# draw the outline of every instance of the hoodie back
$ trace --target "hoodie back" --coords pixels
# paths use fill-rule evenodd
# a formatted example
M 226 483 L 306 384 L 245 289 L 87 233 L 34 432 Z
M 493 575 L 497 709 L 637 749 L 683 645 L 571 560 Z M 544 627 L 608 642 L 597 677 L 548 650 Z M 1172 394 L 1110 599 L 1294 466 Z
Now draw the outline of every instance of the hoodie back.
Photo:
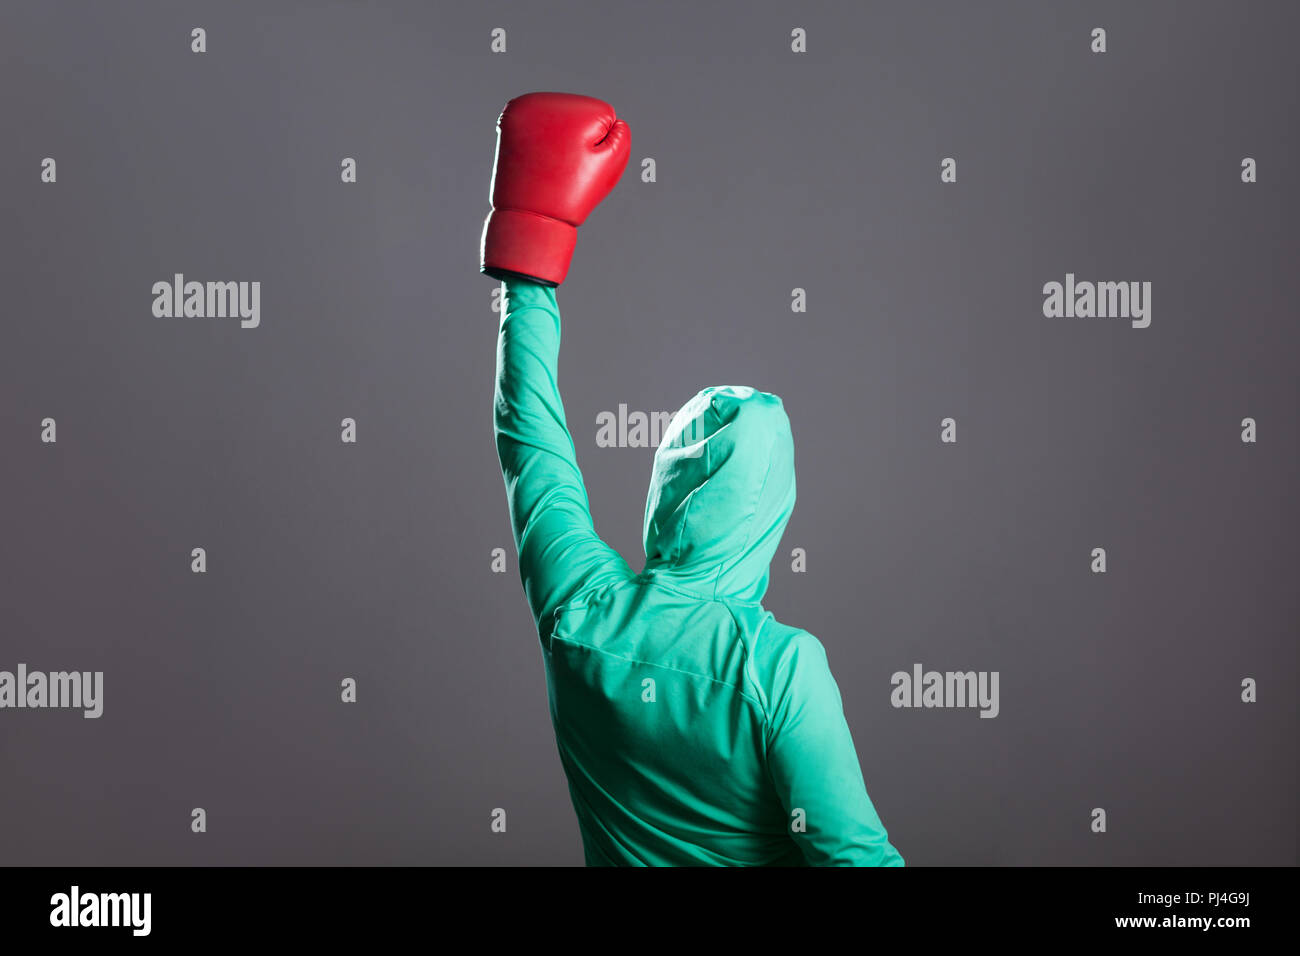
M 509 280 L 498 341 L 495 430 L 525 588 L 542 643 L 552 723 L 590 865 L 901 865 L 866 791 L 839 694 L 820 642 L 808 632 L 781 624 L 762 605 L 771 563 L 796 500 L 794 448 L 788 419 L 779 397 L 742 386 L 713 386 L 700 391 L 675 415 L 655 455 L 643 525 L 644 569 L 638 575 L 596 535 L 556 383 L 560 321 L 553 288 Z

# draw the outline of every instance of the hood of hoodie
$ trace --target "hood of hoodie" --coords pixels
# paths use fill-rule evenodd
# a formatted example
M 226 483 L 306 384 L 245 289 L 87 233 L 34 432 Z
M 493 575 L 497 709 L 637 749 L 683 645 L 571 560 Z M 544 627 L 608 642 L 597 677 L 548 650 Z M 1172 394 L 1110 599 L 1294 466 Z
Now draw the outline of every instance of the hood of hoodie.
M 644 519 L 645 572 L 653 572 L 672 585 L 709 597 L 758 602 L 766 593 L 771 563 L 796 501 L 793 437 L 780 397 L 744 386 L 711 386 L 700 391 L 675 414 L 655 454 Z

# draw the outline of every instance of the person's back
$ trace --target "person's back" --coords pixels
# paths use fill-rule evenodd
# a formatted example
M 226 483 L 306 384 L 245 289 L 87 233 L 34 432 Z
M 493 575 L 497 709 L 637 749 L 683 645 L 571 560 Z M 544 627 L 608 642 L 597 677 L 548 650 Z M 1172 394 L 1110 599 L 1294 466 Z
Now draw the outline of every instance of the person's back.
M 725 606 L 672 591 L 651 577 L 609 587 L 563 610 L 545 654 L 557 742 L 579 818 L 588 864 L 672 865 L 695 864 L 737 865 L 800 861 L 787 833 L 785 811 L 764 779 L 763 718 L 752 691 L 746 692 L 748 662 L 737 624 Z
M 826 668 L 818 645 L 809 635 L 781 624 L 759 606 L 705 600 L 684 593 L 652 574 L 608 587 L 563 609 L 545 653 L 555 731 L 590 865 L 802 865 L 806 863 L 868 865 L 902 864 L 868 805 L 852 799 L 852 786 L 863 787 L 854 762 L 851 777 L 797 805 L 788 810 L 773 780 L 769 751 L 772 726 L 764 702 L 777 698 L 793 667 Z M 851 803 L 820 818 L 816 808 L 847 794 Z M 817 824 L 833 823 L 827 834 Z M 812 787 L 827 785 L 813 777 Z
M 796 500 L 794 453 L 788 420 L 779 397 L 746 387 L 709 387 L 696 394 L 674 417 L 656 452 L 644 519 L 645 569 L 638 575 L 596 534 L 558 388 L 560 317 L 554 289 L 566 277 L 577 225 L 614 184 L 628 161 L 628 131 L 606 102 L 571 94 L 536 93 L 513 99 L 501 114 L 490 212 L 481 243 L 481 271 L 505 282 L 497 351 L 494 430 L 523 584 L 545 659 L 552 722 L 590 864 L 637 865 L 903 865 L 868 798 L 839 695 L 821 644 L 809 633 L 779 624 L 762 606 L 770 565 Z

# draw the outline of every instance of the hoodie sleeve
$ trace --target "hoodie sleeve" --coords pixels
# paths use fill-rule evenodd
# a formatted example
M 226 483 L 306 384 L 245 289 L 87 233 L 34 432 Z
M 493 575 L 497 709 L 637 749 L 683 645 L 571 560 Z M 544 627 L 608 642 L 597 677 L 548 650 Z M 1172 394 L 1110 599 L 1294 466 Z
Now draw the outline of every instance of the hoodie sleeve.
M 891 844 L 866 790 L 851 733 L 844 716 L 841 697 L 821 643 L 812 635 L 800 631 L 776 664 L 769 701 L 768 766 L 792 833 L 808 864 L 815 866 L 904 866 L 903 858 Z
M 495 441 L 504 478 L 522 582 L 539 634 L 548 626 L 555 609 L 587 587 L 632 574 L 620 555 L 597 537 L 557 383 L 557 367 L 560 342 L 560 318 L 554 289 L 527 281 L 507 279 L 498 338 L 494 408 Z

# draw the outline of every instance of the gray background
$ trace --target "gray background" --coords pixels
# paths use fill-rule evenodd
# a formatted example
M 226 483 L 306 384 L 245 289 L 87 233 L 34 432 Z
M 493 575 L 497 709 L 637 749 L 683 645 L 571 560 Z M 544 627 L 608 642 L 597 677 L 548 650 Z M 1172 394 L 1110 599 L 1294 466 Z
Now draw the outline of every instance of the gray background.
M 637 567 L 651 449 L 595 447 L 598 411 L 674 409 L 704 384 L 748 384 L 783 395 L 794 426 L 801 497 L 773 572 L 767 607 L 826 644 L 873 799 L 908 864 L 1295 864 L 1297 857 L 1296 229 L 1297 9 L 1290 3 L 472 3 L 5 3 L 0 19 L 3 344 L 0 348 L 0 668 L 104 670 L 105 713 L 0 710 L 0 862 L 16 864 L 580 864 L 582 851 L 548 720 L 543 669 L 519 582 L 490 425 L 496 315 L 476 262 L 499 109 L 513 94 L 546 88 L 606 98 L 632 126 L 632 161 L 622 183 L 584 227 L 562 302 L 561 384 L 599 531 Z M 928 668 L 1000 671 L 1001 715 L 891 708 L 889 675 L 919 661 Z M 1152 281 L 1153 323 L 1042 317 L 1042 285 L 1069 272 L 1082 279 Z M 177 272 L 198 280 L 261 280 L 263 321 L 153 318 L 151 285 Z M 1239 182 L 1241 157 L 1259 160 L 1259 184 Z M 358 678 L 359 703 L 338 702 L 342 677 Z M 508 54 L 489 53 L 490 29 L 508 29 Z M 342 157 L 358 159 L 359 183 L 339 183 Z M 1259 444 L 1239 442 L 1244 416 L 1259 420 Z M 958 445 L 938 441 L 944 416 L 958 419 Z M 1108 29 L 1109 53 L 1089 52 L 1092 27 Z M 358 419 L 359 443 L 339 442 L 342 417 Z M 1107 548 L 1109 573 L 1089 572 L 1091 548 Z M 208 53 L 190 53 L 191 27 L 208 29 Z M 209 573 L 190 573 L 191 548 L 207 548 Z M 1239 702 L 1244 676 L 1259 680 L 1259 703 Z M 788 50 L 794 26 L 809 30 L 808 54 Z M 939 162 L 957 158 L 958 184 L 940 184 Z M 58 160 L 58 184 L 38 181 L 43 157 Z M 43 417 L 58 420 L 57 445 L 38 441 Z M 494 547 L 509 549 L 509 573 L 490 573 Z M 792 547 L 808 549 L 808 573 L 790 573 Z M 1090 833 L 1091 808 L 1108 810 L 1109 832 Z M 208 833 L 190 833 L 191 808 L 208 810 Z M 809 312 L 790 313 L 793 287 L 808 289 Z M 492 808 L 508 810 L 508 833 L 489 831 Z M 658 183 L 639 182 L 644 156 L 657 159 Z

